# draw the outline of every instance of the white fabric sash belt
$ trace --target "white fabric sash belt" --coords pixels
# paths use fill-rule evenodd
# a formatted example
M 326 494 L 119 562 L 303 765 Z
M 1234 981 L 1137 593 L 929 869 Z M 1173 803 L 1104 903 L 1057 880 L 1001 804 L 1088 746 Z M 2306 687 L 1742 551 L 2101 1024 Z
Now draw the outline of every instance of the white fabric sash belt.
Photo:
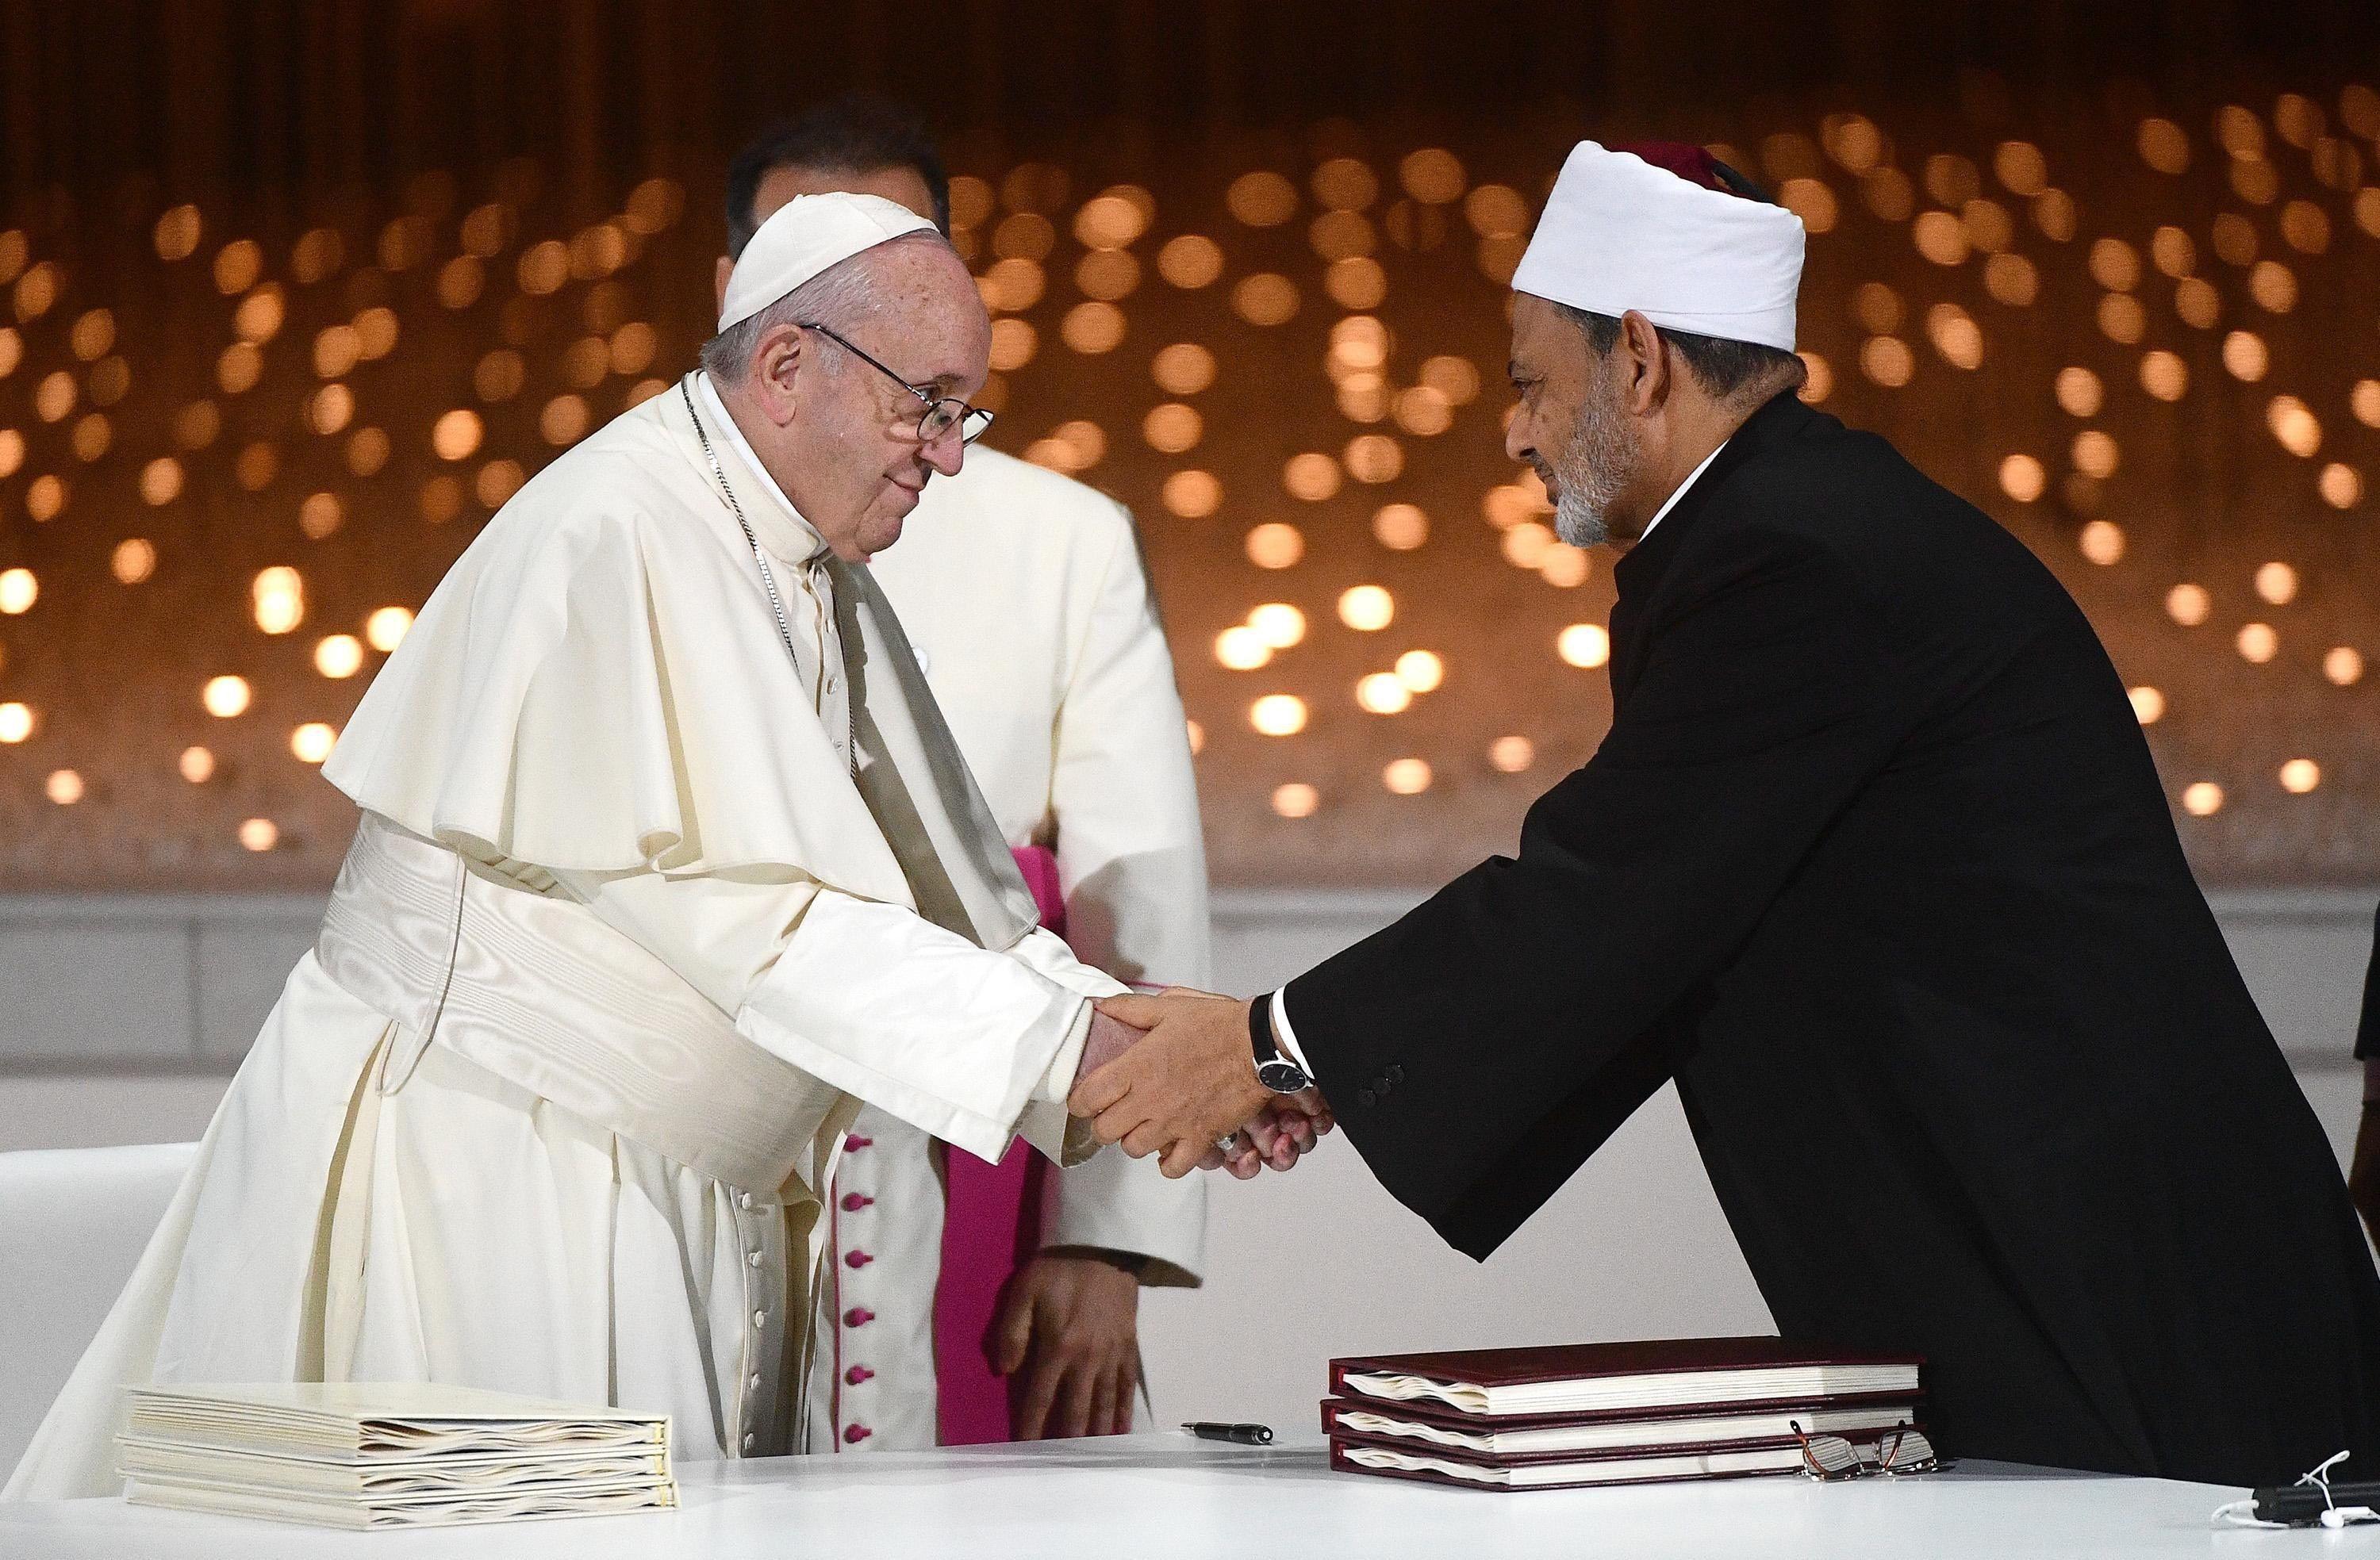
M 342 989 L 405 1027 L 407 1043 L 392 1051 L 379 1085 L 384 1094 L 400 1089 L 432 1040 L 474 1064 L 600 1127 L 735 1188 L 808 1200 L 823 1185 L 854 1105 L 834 1089 L 761 1049 L 657 957 L 577 903 L 507 887 L 469 870 L 458 853 L 367 812 L 339 874 L 314 952 L 322 968 Z

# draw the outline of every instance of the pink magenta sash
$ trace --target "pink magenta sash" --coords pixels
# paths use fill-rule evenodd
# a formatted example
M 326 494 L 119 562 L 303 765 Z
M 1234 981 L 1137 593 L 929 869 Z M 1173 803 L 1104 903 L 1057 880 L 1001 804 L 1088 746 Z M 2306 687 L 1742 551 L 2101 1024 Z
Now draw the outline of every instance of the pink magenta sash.
M 990 1332 L 1006 1286 L 1040 1247 L 1040 1211 L 1049 1164 L 1018 1139 L 996 1166 L 960 1149 L 946 1149 L 947 1200 L 940 1278 L 934 1300 L 939 1441 L 945 1446 L 1010 1441 L 1010 1381 L 993 1373 Z M 1032 845 L 1013 852 L 1039 913 L 1041 925 L 1064 937 L 1065 914 L 1056 860 L 1048 849 Z

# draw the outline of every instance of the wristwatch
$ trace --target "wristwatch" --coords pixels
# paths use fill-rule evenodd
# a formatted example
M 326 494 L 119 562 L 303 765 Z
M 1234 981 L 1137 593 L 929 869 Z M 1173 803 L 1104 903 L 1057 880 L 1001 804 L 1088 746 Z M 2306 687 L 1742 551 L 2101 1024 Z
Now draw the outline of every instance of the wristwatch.
M 1295 1094 L 1312 1086 L 1314 1081 L 1303 1069 L 1281 1054 L 1270 1023 L 1271 995 L 1267 993 L 1251 1002 L 1249 1022 L 1253 1054 L 1258 1080 L 1275 1094 Z

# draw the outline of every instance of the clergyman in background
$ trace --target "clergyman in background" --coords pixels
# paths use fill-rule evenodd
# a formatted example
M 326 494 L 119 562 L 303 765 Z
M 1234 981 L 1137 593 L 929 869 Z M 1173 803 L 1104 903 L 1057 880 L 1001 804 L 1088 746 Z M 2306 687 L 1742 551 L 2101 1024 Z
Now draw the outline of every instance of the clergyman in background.
M 1210 965 L 1205 859 L 1184 714 L 1129 512 L 1086 484 L 976 444 L 956 474 L 936 474 L 910 515 L 902 539 L 869 565 L 905 628 L 935 696 L 1051 928 L 1087 962 L 1132 984 L 1205 986 Z M 834 1257 L 819 1298 L 810 1447 L 899 1449 L 1130 1431 L 1139 1396 L 1138 1288 L 1197 1284 L 1204 1235 L 1204 1177 L 1172 1179 L 1115 1150 L 1059 1176 L 1020 1147 L 992 1167 L 871 1106 L 855 1122 L 829 1203 Z M 792 198 L 838 189 L 883 196 L 949 229 L 949 182 L 936 148 L 916 114 L 880 99 L 845 95 L 755 139 L 731 163 L 727 184 L 728 253 L 717 269 L 722 296 L 734 260 L 759 224 Z

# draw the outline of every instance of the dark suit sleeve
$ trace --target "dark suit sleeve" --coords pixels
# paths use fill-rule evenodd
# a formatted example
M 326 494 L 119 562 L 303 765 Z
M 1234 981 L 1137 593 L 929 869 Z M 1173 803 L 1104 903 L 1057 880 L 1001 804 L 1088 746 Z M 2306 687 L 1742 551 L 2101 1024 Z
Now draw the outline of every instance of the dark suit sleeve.
M 2364 987 L 2362 1013 L 2354 1054 L 2357 1058 L 2366 1060 L 2380 1058 L 2380 912 L 2375 912 L 2374 939 Z
M 1906 728 L 1907 690 L 1885 657 L 1876 619 L 1840 562 L 1804 538 L 1755 531 L 1729 538 L 1725 554 L 1665 593 L 1672 603 L 1646 629 L 1634 680 L 1597 755 L 1536 803 L 1524 826 L 1518 858 L 1488 860 L 1392 925 L 1294 980 L 1284 998 L 1296 1038 L 1350 1139 L 1385 1186 L 1459 1248 L 1483 1256 L 1551 1192 L 1668 1076 L 1661 1022 L 1730 961 L 1822 831 L 1880 770 Z

